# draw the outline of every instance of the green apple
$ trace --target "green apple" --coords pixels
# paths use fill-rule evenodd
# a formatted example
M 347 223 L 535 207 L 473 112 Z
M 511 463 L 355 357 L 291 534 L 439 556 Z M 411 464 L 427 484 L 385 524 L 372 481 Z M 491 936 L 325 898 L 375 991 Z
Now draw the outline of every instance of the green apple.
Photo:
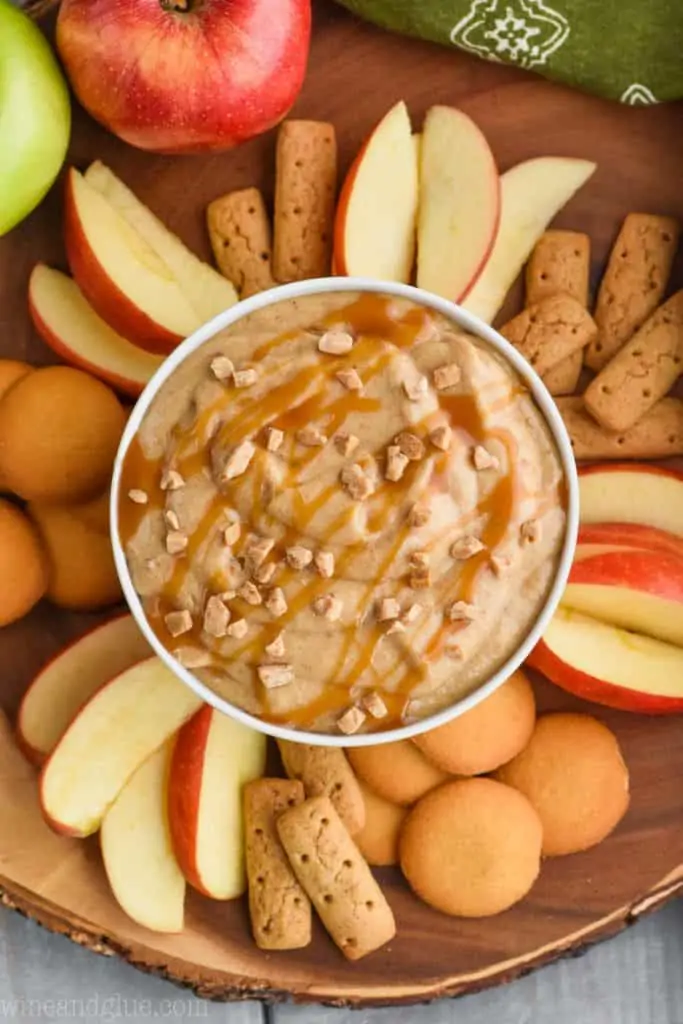
M 66 83 L 56 60 L 45 37 L 32 21 L 7 0 L 0 0 L 0 154 L 0 235 L 5 234 L 35 208 L 55 180 L 65 158 L 70 132 L 70 102 Z

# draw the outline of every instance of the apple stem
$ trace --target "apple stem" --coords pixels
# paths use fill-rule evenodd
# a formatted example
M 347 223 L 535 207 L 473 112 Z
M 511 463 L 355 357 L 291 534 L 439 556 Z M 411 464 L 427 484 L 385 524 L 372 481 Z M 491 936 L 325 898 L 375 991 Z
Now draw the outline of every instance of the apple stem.
M 161 5 L 164 10 L 183 12 L 188 12 L 191 6 L 192 0 L 161 0 Z

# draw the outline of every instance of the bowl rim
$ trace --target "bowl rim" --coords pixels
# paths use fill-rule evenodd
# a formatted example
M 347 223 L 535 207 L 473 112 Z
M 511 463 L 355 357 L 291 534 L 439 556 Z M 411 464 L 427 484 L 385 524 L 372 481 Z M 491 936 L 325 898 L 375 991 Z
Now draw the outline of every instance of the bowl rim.
M 319 746 L 352 747 L 376 745 L 408 739 L 448 722 L 474 707 L 491 694 L 518 669 L 541 637 L 558 605 L 569 574 L 577 541 L 579 510 L 579 493 L 577 469 L 568 433 L 556 405 L 540 377 L 518 351 L 493 328 L 457 304 L 411 285 L 362 277 L 325 277 L 282 285 L 240 301 L 205 324 L 173 350 L 154 374 L 139 397 L 129 417 L 121 438 L 114 463 L 110 496 L 110 533 L 115 565 L 128 608 L 154 652 L 171 671 L 209 705 L 247 726 L 273 738 Z M 159 390 L 184 361 L 221 331 L 250 314 L 280 302 L 325 293 L 364 292 L 406 299 L 441 314 L 497 351 L 524 381 L 547 423 L 558 452 L 565 478 L 567 495 L 565 534 L 553 581 L 543 605 L 529 632 L 501 666 L 481 685 L 443 710 L 412 723 L 384 731 L 352 735 L 316 733 L 266 722 L 221 698 L 178 662 L 156 636 L 148 622 L 139 597 L 133 586 L 118 528 L 118 507 L 122 468 L 129 447 Z

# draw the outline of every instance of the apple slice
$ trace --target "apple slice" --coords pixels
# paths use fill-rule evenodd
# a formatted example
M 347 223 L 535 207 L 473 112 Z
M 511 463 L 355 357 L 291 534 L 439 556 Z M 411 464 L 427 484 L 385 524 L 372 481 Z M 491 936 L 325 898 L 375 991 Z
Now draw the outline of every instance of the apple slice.
M 572 567 L 562 599 L 562 605 L 617 626 L 683 646 L 683 560 L 667 553 L 656 551 L 626 550 L 602 554 L 576 562 Z
M 130 225 L 78 171 L 70 167 L 66 177 L 65 220 L 65 242 L 68 261 L 73 275 L 82 292 L 98 314 L 117 332 L 134 343 L 153 352 L 168 353 L 182 340 L 201 326 L 203 321 L 193 308 L 166 264 Z
M 683 473 L 644 463 L 608 463 L 579 468 L 580 518 L 582 523 L 611 522 L 633 523 L 651 526 L 683 538 Z
M 409 116 L 405 103 L 400 101 L 382 119 L 361 148 L 346 177 L 340 195 L 335 219 L 333 260 L 336 274 L 367 277 L 409 283 L 414 262 L 416 221 L 418 204 L 418 180 L 415 143 L 412 136 Z
M 131 615 L 123 614 L 98 625 L 71 643 L 46 664 L 30 684 L 20 704 L 17 719 L 17 739 L 26 756 L 35 764 L 41 764 L 50 753 L 83 704 L 103 685 L 126 669 L 150 656 L 150 648 Z
M 169 785 L 169 820 L 175 854 L 186 878 L 200 892 L 215 899 L 230 899 L 240 896 L 246 888 L 242 810 L 242 789 L 245 783 L 264 774 L 267 743 L 264 736 L 208 706 L 200 709 L 178 734 L 172 758 Z
M 162 357 L 153 355 L 121 337 L 101 319 L 85 299 L 73 279 L 38 262 L 31 273 L 28 292 L 29 312 L 37 331 L 44 341 L 64 360 L 102 379 L 118 390 L 134 397 L 139 395 L 163 361 Z
M 233 284 L 207 263 L 201 260 L 151 212 L 110 168 L 98 160 L 89 166 L 85 173 L 85 180 L 104 197 L 166 264 L 190 302 L 202 322 L 206 322 L 233 305 L 239 300 Z
M 500 217 L 500 180 L 494 158 L 484 134 L 466 114 L 452 107 L 434 106 L 427 111 L 422 134 L 420 172 L 420 193 L 417 238 L 417 286 L 457 303 L 467 294 L 482 271 L 493 248 Z
M 59 741 L 43 767 L 40 779 L 40 797 L 43 813 L 49 825 L 57 832 L 82 837 L 97 831 L 106 812 L 134 771 L 175 732 L 202 704 L 200 698 L 184 684 L 155 656 L 133 666 L 106 683 L 86 702 Z
M 510 288 L 536 243 L 554 217 L 596 170 L 596 164 L 590 161 L 563 157 L 540 157 L 519 164 L 505 172 L 501 178 L 501 214 L 497 237 L 487 264 L 463 304 L 463 308 L 479 317 L 487 323 L 491 323 L 501 307 Z
M 544 635 L 527 660 L 529 664 L 558 686 L 586 700 L 628 711 L 652 714 L 683 712 L 683 649 L 651 638 L 627 632 L 565 608 L 558 608 Z
M 182 931 L 184 922 L 185 880 L 173 853 L 166 811 L 167 782 L 172 743 L 168 741 L 139 766 L 123 787 L 105 815 L 101 825 L 100 844 L 105 870 L 115 898 L 124 911 L 137 923 L 156 932 L 175 933 Z
M 659 551 L 683 559 L 683 538 L 662 530 L 642 524 L 611 522 L 606 523 L 592 523 L 581 525 L 579 529 L 575 560 L 615 551 L 632 550 Z

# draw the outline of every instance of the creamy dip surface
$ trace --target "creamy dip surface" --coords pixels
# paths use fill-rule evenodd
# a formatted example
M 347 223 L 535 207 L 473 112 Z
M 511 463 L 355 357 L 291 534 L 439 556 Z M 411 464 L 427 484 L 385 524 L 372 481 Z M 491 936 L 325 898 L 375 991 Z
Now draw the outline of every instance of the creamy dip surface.
M 133 581 L 154 632 L 177 659 L 224 699 L 268 721 L 295 728 L 340 734 L 394 728 L 442 710 L 486 681 L 513 652 L 535 622 L 552 582 L 565 533 L 564 482 L 560 460 L 546 422 L 515 371 L 491 348 L 442 317 L 412 303 L 376 294 L 321 294 L 282 302 L 241 319 L 192 354 L 160 389 L 126 455 L 121 487 L 119 528 Z

